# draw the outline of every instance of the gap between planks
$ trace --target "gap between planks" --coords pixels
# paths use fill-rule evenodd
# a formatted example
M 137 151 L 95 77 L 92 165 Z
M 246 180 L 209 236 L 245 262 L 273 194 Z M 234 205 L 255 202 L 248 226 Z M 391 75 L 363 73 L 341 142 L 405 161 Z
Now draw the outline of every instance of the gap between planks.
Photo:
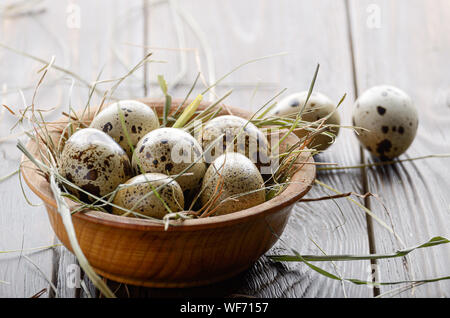
M 356 101 L 359 95 L 359 90 L 358 86 L 356 65 L 353 35 L 349 0 L 343 0 L 345 4 L 347 27 L 350 51 L 352 72 L 354 96 Z M 369 250 L 370 254 L 376 254 L 376 247 L 372 217 L 366 213 L 367 233 L 368 234 Z M 361 173 L 361 178 L 363 193 L 369 193 L 367 170 L 365 166 L 360 169 Z M 371 260 L 372 272 L 372 282 L 378 281 L 378 271 L 377 260 Z M 363 148 L 360 144 L 359 148 L 360 150 L 360 163 L 364 166 L 367 162 Z M 371 210 L 370 197 L 368 196 L 364 198 L 364 206 Z M 378 286 L 373 286 L 373 293 L 375 297 L 380 295 L 380 290 Z
M 354 96 L 357 97 L 358 90 L 357 87 L 356 71 L 355 66 L 354 53 L 352 40 L 351 19 L 350 12 L 347 0 L 343 0 L 345 3 L 347 11 L 346 10 L 347 18 L 346 16 L 348 31 L 348 36 L 350 43 L 350 50 L 353 73 Z M 143 58 L 148 52 L 147 47 L 150 23 L 150 19 L 148 1 L 146 0 L 142 0 L 143 29 L 143 47 L 142 52 Z M 369 242 L 369 248 L 371 253 L 375 253 L 375 241 L 373 237 L 372 221 L 370 216 L 366 215 L 367 231 Z M 147 96 L 150 85 L 150 81 L 148 77 L 148 66 L 146 62 L 143 67 L 143 80 L 141 84 L 145 96 Z M 367 175 L 364 169 L 361 171 L 362 175 L 362 186 L 365 193 L 368 188 L 367 183 Z M 361 155 L 360 162 L 363 163 L 365 162 L 364 154 L 361 147 Z M 370 203 L 369 199 L 364 201 L 365 206 L 370 207 Z M 80 290 L 76 290 L 79 292 L 74 297 L 83 297 L 80 294 Z M 376 292 L 374 288 L 374 296 Z M 83 294 L 82 290 L 81 294 Z
M 347 25 L 348 31 L 348 36 L 350 47 L 351 64 L 353 73 L 352 80 L 353 78 L 354 92 L 355 99 L 358 95 L 355 60 L 354 57 L 354 52 L 352 34 L 350 10 L 349 7 L 348 0 L 343 0 L 345 4 Z M 144 58 L 148 52 L 148 42 L 150 23 L 150 9 L 148 4 L 148 0 L 142 0 L 143 30 L 143 48 L 142 53 Z M 372 218 L 366 213 L 367 231 L 370 253 L 376 253 L 374 235 L 372 223 Z M 150 80 L 148 77 L 148 66 L 146 62 L 143 67 L 143 80 L 142 84 L 144 95 L 147 96 L 151 85 Z M 366 170 L 362 167 L 361 172 L 362 176 L 361 180 L 362 184 L 363 192 L 368 192 L 367 175 Z M 366 162 L 363 149 L 360 146 L 360 163 L 364 163 Z M 364 205 L 370 209 L 370 202 L 369 198 L 364 198 Z M 374 287 L 373 292 L 374 296 L 378 295 L 379 291 L 378 287 Z M 376 264 L 376 260 L 371 262 L 373 268 L 378 268 L 372 264 Z M 377 276 L 372 270 L 373 281 Z M 111 281 L 110 287 L 115 285 L 115 283 Z M 138 286 L 137 291 L 141 290 Z M 101 297 L 103 295 L 97 295 Z
M 150 25 L 150 18 L 148 0 L 142 0 L 143 4 L 142 3 L 143 13 L 142 11 L 143 17 L 143 59 L 148 53 L 148 37 L 149 33 L 148 32 Z M 146 61 L 143 66 L 143 89 L 144 97 L 148 97 L 149 83 L 150 85 L 148 78 L 148 64 Z

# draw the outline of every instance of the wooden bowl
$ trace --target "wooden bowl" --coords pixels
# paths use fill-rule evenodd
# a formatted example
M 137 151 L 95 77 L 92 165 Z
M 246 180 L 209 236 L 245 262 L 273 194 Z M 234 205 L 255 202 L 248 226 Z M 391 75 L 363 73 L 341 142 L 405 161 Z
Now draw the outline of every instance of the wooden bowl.
M 262 255 L 272 247 L 284 230 L 294 204 L 308 192 L 315 177 L 315 168 L 312 156 L 301 159 L 307 162 L 292 178 L 292 183 L 278 196 L 260 205 L 231 214 L 200 219 L 186 220 L 165 230 L 162 225 L 145 219 L 129 218 L 96 211 L 90 211 L 74 214 L 72 218 L 79 244 L 90 263 L 100 275 L 112 280 L 128 284 L 152 287 L 185 287 L 205 285 L 231 277 L 247 269 Z M 52 226 L 58 238 L 68 249 L 72 250 L 48 182 L 28 159 L 23 156 L 21 171 L 26 182 L 32 191 L 43 200 Z M 145 99 L 141 100 L 161 114 L 164 102 L 160 100 Z M 252 113 L 235 107 L 227 107 L 223 114 L 230 112 L 238 116 L 249 118 Z M 33 155 L 37 156 L 38 146 L 31 140 L 26 147 Z M 294 144 L 298 139 L 292 134 L 283 143 Z M 67 202 L 72 210 L 77 204 L 67 198 Z M 209 103 L 201 103 L 200 109 L 207 107 Z M 96 110 L 91 110 L 90 119 Z M 173 106 L 180 104 L 174 101 Z

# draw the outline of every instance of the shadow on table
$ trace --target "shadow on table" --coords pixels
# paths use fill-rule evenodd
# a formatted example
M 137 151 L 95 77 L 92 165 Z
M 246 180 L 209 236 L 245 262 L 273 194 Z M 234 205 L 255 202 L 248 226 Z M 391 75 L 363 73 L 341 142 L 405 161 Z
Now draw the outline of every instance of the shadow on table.
M 210 285 L 200 287 L 184 288 L 148 288 L 122 284 L 108 280 L 108 285 L 118 298 L 126 298 L 130 297 L 134 298 L 138 297 L 149 298 L 202 298 L 231 297 L 250 297 L 252 296 L 239 293 L 242 289 L 243 282 L 245 282 L 248 274 L 248 270 L 228 280 Z

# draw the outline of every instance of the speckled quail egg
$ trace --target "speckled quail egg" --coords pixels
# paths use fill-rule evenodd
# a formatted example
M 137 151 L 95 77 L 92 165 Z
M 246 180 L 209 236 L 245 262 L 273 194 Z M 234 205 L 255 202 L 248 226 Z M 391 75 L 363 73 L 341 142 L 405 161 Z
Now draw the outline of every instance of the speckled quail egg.
M 356 101 L 353 110 L 353 125 L 359 127 L 367 129 L 368 131 L 360 130 L 358 137 L 361 143 L 374 155 L 378 157 L 382 160 L 388 160 L 398 156 L 406 151 L 413 141 L 417 131 L 418 125 L 418 113 L 410 97 L 403 91 L 395 87 L 385 85 L 374 87 L 364 92 Z
M 172 212 L 177 212 L 183 210 L 184 204 L 184 198 L 182 190 L 179 184 L 172 178 L 166 175 L 158 173 L 148 173 L 136 176 L 127 181 L 117 193 L 113 201 L 114 204 L 133 211 L 147 216 L 161 219 L 169 212 L 162 201 L 163 200 Z M 113 213 L 121 215 L 127 212 L 113 206 Z M 161 199 L 160 200 L 152 191 L 156 190 Z
M 217 158 L 225 152 L 235 152 L 243 154 L 259 167 L 270 164 L 270 150 L 269 143 L 264 133 L 253 124 L 246 119 L 232 115 L 223 115 L 215 118 L 207 122 L 202 129 L 198 137 L 199 142 L 201 143 L 205 152 L 205 159 L 207 163 L 211 163 Z M 223 139 L 219 137 L 223 134 Z
M 77 131 L 67 140 L 60 156 L 59 165 L 58 169 L 60 174 L 68 180 L 82 189 L 96 196 L 103 196 L 113 191 L 120 184 L 132 177 L 132 170 L 128 156 L 125 152 L 110 136 L 103 132 L 92 128 L 86 128 Z M 93 200 L 85 194 L 74 189 L 70 189 L 74 194 L 78 195 L 82 201 Z
M 159 128 L 145 135 L 138 143 L 134 152 L 132 160 L 133 167 L 136 173 L 143 173 L 156 172 L 174 176 L 182 172 L 191 165 L 191 167 L 180 176 L 176 180 L 184 191 L 197 188 L 200 186 L 202 178 L 206 170 L 206 166 L 202 157 L 202 148 L 195 138 L 185 131 L 177 128 Z
M 98 129 L 103 131 L 112 137 L 127 153 L 131 159 L 132 154 L 132 150 L 124 132 L 119 111 L 119 106 L 123 116 L 128 135 L 134 148 L 137 143 L 144 135 L 153 130 L 159 128 L 159 123 L 158 118 L 154 111 L 145 104 L 134 100 L 124 100 L 112 104 L 97 114 L 91 123 L 90 127 Z
M 332 102 L 330 98 L 323 94 L 318 92 L 313 92 L 310 97 L 306 106 L 302 114 L 302 120 L 310 122 L 314 122 L 333 113 L 325 122 L 325 124 L 334 125 L 340 125 L 340 116 L 336 109 L 336 105 Z M 295 118 L 304 106 L 309 92 L 305 91 L 304 92 L 296 93 L 286 97 L 282 100 L 272 109 L 266 114 L 268 116 L 290 117 Z M 308 147 L 323 151 L 331 145 L 332 139 L 331 137 L 324 134 L 319 134 L 311 141 Z M 295 133 L 299 138 L 303 138 L 308 132 L 305 130 L 296 130 Z M 329 131 L 337 136 L 339 132 L 339 127 L 330 127 Z
M 264 181 L 256 166 L 246 157 L 239 153 L 228 152 L 218 157 L 209 167 L 203 179 L 200 198 L 201 203 L 204 206 L 214 201 L 219 191 L 223 191 L 215 202 L 211 205 L 210 209 L 217 209 L 214 215 L 222 215 L 246 209 L 255 206 L 264 202 L 265 198 Z M 216 187 L 223 179 L 223 186 Z

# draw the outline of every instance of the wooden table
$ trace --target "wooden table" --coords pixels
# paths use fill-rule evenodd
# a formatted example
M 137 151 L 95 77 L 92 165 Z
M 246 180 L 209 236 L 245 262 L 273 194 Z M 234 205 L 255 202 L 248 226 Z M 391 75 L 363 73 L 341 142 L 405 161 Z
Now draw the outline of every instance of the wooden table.
M 402 159 L 432 154 L 450 153 L 450 8 L 448 0 L 319 0 L 270 0 L 222 1 L 200 0 L 168 1 L 116 0 L 80 1 L 3 1 L 0 5 L 0 42 L 48 61 L 55 57 L 54 64 L 75 73 L 79 78 L 72 87 L 72 77 L 55 69 L 50 71 L 36 95 L 35 106 L 48 111 L 44 114 L 49 121 L 56 118 L 71 105 L 80 108 L 87 102 L 88 89 L 79 79 L 92 83 L 101 71 L 101 80 L 121 77 L 148 52 L 154 52 L 152 59 L 168 63 L 152 63 L 139 70 L 124 82 L 116 92 L 119 99 L 159 95 L 156 76 L 162 73 L 171 85 L 170 94 L 183 97 L 200 69 L 206 81 L 212 82 L 242 62 L 255 58 L 281 52 L 289 54 L 249 64 L 230 76 L 218 86 L 215 93 L 220 95 L 233 88 L 228 104 L 255 110 L 286 86 L 289 93 L 307 89 L 317 63 L 321 66 L 316 88 L 337 102 L 347 92 L 347 97 L 341 109 L 343 124 L 350 125 L 353 102 L 365 89 L 378 84 L 393 84 L 409 93 L 418 108 L 421 122 L 416 139 Z M 373 193 L 377 196 L 365 200 L 355 197 L 392 228 L 401 240 L 374 221 L 361 208 L 344 198 L 340 199 L 297 204 L 283 237 L 284 243 L 306 254 L 351 254 L 388 253 L 424 242 L 434 236 L 450 236 L 450 158 L 434 158 L 385 166 L 320 172 L 317 179 L 343 192 Z M 0 254 L 0 297 L 29 297 L 44 289 L 41 297 L 55 297 L 54 284 L 57 297 L 99 296 L 88 280 L 84 279 L 85 288 L 73 288 L 70 279 L 76 271 L 76 259 L 63 246 L 32 251 L 26 249 L 58 244 L 40 201 L 24 186 L 24 193 L 35 207 L 28 206 L 21 189 L 18 175 L 0 182 L 0 251 L 19 249 L 23 251 Z M 244 295 L 262 297 L 370 297 L 380 294 L 401 297 L 450 297 L 450 281 L 442 281 L 404 289 L 406 284 L 375 288 L 336 281 L 322 276 L 301 263 L 273 263 L 263 256 L 252 268 L 238 277 L 216 285 L 188 290 L 168 290 L 146 289 L 110 283 L 119 296 Z M 441 246 L 415 251 L 406 257 L 379 261 L 374 266 L 368 261 L 321 263 L 322 267 L 343 277 L 372 280 L 372 273 L 381 281 L 388 282 L 432 278 L 450 275 L 450 246 Z M 30 104 L 40 75 L 36 73 L 44 64 L 25 56 L 0 47 L 0 81 L 1 103 L 9 106 L 15 112 Z M 17 139 L 26 140 L 21 127 L 10 130 L 18 119 L 2 109 L 0 125 L 0 176 L 6 175 L 18 169 L 20 154 L 15 146 Z M 362 151 L 353 132 L 343 128 L 334 146 L 315 159 L 345 166 L 352 166 L 374 161 L 366 151 Z M 316 185 L 307 196 L 313 198 L 331 194 L 328 190 Z M 269 253 L 285 253 L 284 244 L 278 243 Z M 101 97 L 94 95 L 94 103 Z

